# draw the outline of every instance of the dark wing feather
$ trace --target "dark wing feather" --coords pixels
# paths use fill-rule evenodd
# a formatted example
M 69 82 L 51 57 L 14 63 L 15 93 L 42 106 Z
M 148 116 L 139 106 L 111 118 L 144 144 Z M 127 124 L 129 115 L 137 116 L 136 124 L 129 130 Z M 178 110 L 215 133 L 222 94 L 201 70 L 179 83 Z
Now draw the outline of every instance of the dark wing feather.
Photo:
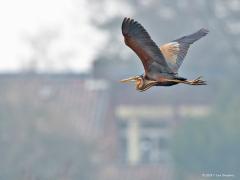
M 153 71 L 161 72 L 172 73 L 171 69 L 170 69 L 157 45 L 156 45 L 142 25 L 132 19 L 128 18 L 124 18 L 122 25 L 122 33 L 124 37 L 125 43 L 128 46 L 136 53 L 141 60 L 143 64 L 146 73 L 147 73 L 153 69 L 155 70 Z
M 160 49 L 164 56 L 170 68 L 176 73 L 181 65 L 186 55 L 191 44 L 198 40 L 204 36 L 208 34 L 209 30 L 203 28 L 198 31 L 190 35 L 184 36 L 169 43 L 160 46 Z

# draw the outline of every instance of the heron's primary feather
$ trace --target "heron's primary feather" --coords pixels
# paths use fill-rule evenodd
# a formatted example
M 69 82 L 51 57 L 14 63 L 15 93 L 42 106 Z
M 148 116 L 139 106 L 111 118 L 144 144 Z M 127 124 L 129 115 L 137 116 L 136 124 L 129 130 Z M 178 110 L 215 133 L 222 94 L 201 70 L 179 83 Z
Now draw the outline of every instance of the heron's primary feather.
M 172 71 L 168 66 L 167 62 L 165 60 L 163 55 L 156 44 L 155 43 L 151 38 L 147 32 L 142 25 L 132 19 L 128 18 L 123 19 L 122 28 L 122 33 L 124 37 L 125 43 L 128 46 L 136 53 L 141 60 L 143 64 L 145 71 L 146 75 L 147 74 L 152 70 L 156 71 L 160 73 L 172 73 Z

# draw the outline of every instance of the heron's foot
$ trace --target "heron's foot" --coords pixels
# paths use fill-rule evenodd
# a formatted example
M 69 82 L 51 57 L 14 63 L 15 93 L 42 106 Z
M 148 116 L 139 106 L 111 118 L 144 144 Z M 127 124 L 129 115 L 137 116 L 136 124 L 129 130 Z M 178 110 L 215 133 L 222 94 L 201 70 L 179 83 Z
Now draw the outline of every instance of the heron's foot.
M 187 83 L 191 85 L 207 85 L 206 81 L 205 81 L 201 79 L 203 77 L 201 76 L 193 80 L 187 80 Z

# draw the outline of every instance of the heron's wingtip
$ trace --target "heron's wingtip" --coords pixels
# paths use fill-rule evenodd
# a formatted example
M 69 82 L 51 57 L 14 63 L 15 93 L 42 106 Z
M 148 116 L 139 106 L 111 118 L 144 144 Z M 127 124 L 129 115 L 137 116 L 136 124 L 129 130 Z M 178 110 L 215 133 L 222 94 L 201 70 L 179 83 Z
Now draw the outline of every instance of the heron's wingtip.
M 199 30 L 205 34 L 208 34 L 209 32 L 210 31 L 206 28 L 202 28 Z

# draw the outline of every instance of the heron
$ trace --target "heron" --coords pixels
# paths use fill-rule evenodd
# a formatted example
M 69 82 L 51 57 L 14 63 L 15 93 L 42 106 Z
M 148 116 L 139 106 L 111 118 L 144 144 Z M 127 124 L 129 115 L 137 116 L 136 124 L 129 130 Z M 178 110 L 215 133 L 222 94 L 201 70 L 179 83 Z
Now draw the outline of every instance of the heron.
M 122 32 L 124 39 L 125 44 L 133 50 L 137 55 L 143 64 L 144 70 L 143 74 L 127 78 L 120 81 L 124 83 L 131 82 L 135 82 L 136 90 L 141 91 L 145 91 L 154 86 L 170 86 L 175 85 L 181 83 L 191 85 L 207 85 L 206 81 L 202 80 L 202 76 L 199 77 L 193 80 L 189 80 L 185 78 L 178 76 L 178 70 L 183 62 L 186 55 L 191 44 L 208 34 L 209 31 L 207 29 L 203 28 L 192 34 L 179 38 L 168 43 L 162 45 L 158 47 L 154 41 L 153 41 L 148 33 L 142 25 L 133 19 L 125 17 L 122 23 Z

